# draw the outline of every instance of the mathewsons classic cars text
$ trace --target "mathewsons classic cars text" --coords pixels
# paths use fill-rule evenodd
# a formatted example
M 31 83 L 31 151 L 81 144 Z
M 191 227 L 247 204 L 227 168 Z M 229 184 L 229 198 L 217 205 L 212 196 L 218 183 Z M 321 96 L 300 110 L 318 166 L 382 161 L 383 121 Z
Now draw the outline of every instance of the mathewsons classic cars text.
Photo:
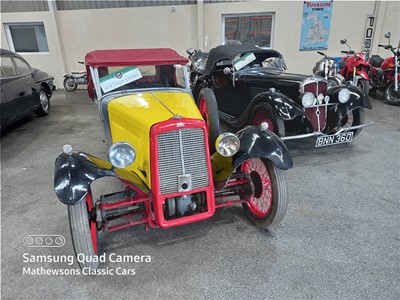
M 86 256 L 82 253 L 79 253 L 76 257 L 73 255 L 35 255 L 27 253 L 23 253 L 23 261 L 24 265 L 22 271 L 23 275 L 54 276 L 85 275 L 110 275 L 123 276 L 127 275 L 132 276 L 137 274 L 137 268 L 132 268 L 135 264 L 146 263 L 151 263 L 152 259 L 150 255 L 119 255 L 114 253 L 91 256 Z M 74 265 L 75 260 L 79 263 L 101 262 L 106 263 L 107 262 L 111 264 L 118 263 L 118 267 L 108 267 L 101 269 L 92 269 L 87 267 L 82 269 L 76 268 L 71 268 L 65 267 Z M 125 266 L 120 266 L 122 262 Z M 52 267 L 48 267 L 50 263 Z

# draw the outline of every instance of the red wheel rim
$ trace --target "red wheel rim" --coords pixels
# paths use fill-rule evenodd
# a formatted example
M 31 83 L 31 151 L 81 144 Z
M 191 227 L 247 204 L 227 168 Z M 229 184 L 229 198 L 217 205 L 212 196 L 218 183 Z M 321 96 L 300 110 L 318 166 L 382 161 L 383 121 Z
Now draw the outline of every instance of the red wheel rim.
M 90 232 L 92 243 L 95 254 L 98 254 L 98 244 L 97 231 L 96 222 L 95 222 L 89 218 L 89 222 Z M 89 191 L 85 197 L 88 209 L 88 215 L 90 216 L 93 208 L 92 199 L 91 193 Z
M 245 172 L 250 175 L 254 186 L 254 194 L 247 203 L 247 205 L 252 214 L 258 218 L 262 218 L 267 216 L 270 212 L 272 208 L 273 200 L 273 195 L 271 179 L 270 175 L 267 168 L 261 159 L 256 158 L 247 161 L 242 165 L 241 169 Z
M 204 97 L 201 97 L 200 101 L 199 102 L 199 110 L 201 115 L 206 123 L 207 127 L 209 127 L 209 121 L 208 108 L 207 103 Z
M 266 122 L 268 125 L 268 129 L 273 132 L 275 131 L 274 125 L 272 121 L 269 117 L 266 111 L 258 111 L 254 116 L 252 123 L 252 125 L 259 126 L 262 122 Z

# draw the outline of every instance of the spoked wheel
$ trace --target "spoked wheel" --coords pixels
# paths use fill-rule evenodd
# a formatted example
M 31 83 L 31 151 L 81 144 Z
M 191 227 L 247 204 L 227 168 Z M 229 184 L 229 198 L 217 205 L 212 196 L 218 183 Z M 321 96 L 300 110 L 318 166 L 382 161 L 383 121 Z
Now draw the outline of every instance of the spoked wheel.
M 209 88 L 203 88 L 200 92 L 198 98 L 198 106 L 200 113 L 207 125 L 209 134 L 209 145 L 211 154 L 215 152 L 215 142 L 219 134 L 219 119 L 217 103 L 215 95 L 213 91 Z
M 258 158 L 254 158 L 244 162 L 241 166 L 241 170 L 249 175 L 253 185 L 253 192 L 248 198 L 248 202 L 242 204 L 246 214 L 253 223 L 262 228 L 266 228 L 281 222 L 286 213 L 287 207 L 287 195 L 285 178 L 284 178 L 282 170 L 275 167 L 271 162 Z
M 84 261 L 79 263 L 81 269 L 85 268 L 96 269 L 99 267 L 99 262 L 95 260 L 98 253 L 98 234 L 96 224 L 96 222 L 90 217 L 94 208 L 91 190 L 89 191 L 84 200 L 77 204 L 68 206 L 68 211 L 70 227 L 72 239 L 76 256 L 84 259 Z
M 75 78 L 70 77 L 66 77 L 63 82 L 63 84 L 64 88 L 68 91 L 74 91 L 76 90 L 78 85 L 77 86 L 77 82 L 73 79 Z
M 370 90 L 369 83 L 367 80 L 361 78 L 357 81 L 357 85 L 360 89 L 364 90 L 364 92 L 368 95 L 369 93 L 369 88 Z
M 37 116 L 42 117 L 48 115 L 50 111 L 50 100 L 48 96 L 48 95 L 44 89 L 45 88 L 41 88 L 39 96 L 40 102 L 40 107 L 38 108 L 34 111 Z
M 270 105 L 265 103 L 259 103 L 253 110 L 251 114 L 250 124 L 254 125 L 255 126 L 260 126 L 260 124 L 264 122 L 268 124 L 268 130 L 273 132 L 282 138 L 285 134 L 285 129 L 283 120 L 276 117 Z
M 358 108 L 351 111 L 341 120 L 341 126 L 334 130 L 337 131 L 342 128 L 346 128 L 348 127 L 361 125 L 365 123 L 365 113 L 363 108 Z M 351 130 L 353 133 L 353 138 L 354 138 L 362 131 L 362 127 L 357 129 Z
M 393 81 L 391 84 L 386 87 L 384 93 L 384 97 L 386 102 L 392 105 L 399 106 L 400 104 L 400 81 L 399 84 L 399 90 L 397 93 L 395 90 L 395 84 Z

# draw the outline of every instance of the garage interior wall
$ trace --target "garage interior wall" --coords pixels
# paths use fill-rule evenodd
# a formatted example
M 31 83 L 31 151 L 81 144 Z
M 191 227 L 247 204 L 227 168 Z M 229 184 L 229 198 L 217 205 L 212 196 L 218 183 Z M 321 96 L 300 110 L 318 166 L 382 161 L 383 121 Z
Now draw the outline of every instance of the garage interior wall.
M 42 69 L 53 75 L 57 86 L 62 87 L 62 75 L 67 71 L 78 71 L 84 69 L 77 62 L 83 60 L 86 53 L 92 50 L 101 49 L 171 47 L 184 56 L 187 47 L 202 48 L 206 40 L 205 50 L 221 44 L 223 40 L 222 25 L 222 15 L 244 13 L 274 13 L 273 34 L 272 47 L 284 55 L 290 71 L 298 73 L 310 74 L 315 62 L 321 58 L 315 51 L 299 51 L 303 9 L 303 1 L 247 1 L 215 3 L 199 1 L 199 4 L 167 6 L 67 10 L 52 10 L 51 5 L 49 11 L 19 12 L 2 12 L 1 17 L 2 28 L 1 37 L 1 48 L 10 49 L 6 36 L 4 24 L 28 22 L 44 22 L 49 48 L 49 53 L 22 53 L 32 66 Z M 345 37 L 352 48 L 357 51 L 361 50 L 364 37 L 367 15 L 375 13 L 377 18 L 372 54 L 378 54 L 384 57 L 390 56 L 390 52 L 378 49 L 377 44 L 386 44 L 385 32 L 392 31 L 392 44 L 397 45 L 400 39 L 400 2 L 391 0 L 373 1 L 352 1 L 334 0 L 328 44 L 328 49 L 322 51 L 331 56 L 341 56 L 340 51 L 348 49 L 339 43 L 340 39 Z

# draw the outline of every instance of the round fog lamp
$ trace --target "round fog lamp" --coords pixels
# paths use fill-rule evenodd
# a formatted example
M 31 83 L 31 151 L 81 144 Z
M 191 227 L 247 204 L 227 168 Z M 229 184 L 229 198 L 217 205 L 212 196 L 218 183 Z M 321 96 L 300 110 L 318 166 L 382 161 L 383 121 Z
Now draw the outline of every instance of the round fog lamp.
M 136 153 L 133 147 L 129 144 L 125 142 L 117 142 L 112 145 L 109 149 L 108 154 L 108 158 L 111 164 L 116 168 L 124 168 L 132 164 L 134 161 L 136 157 Z
M 217 152 L 222 156 L 227 157 L 234 156 L 232 155 L 236 154 L 240 147 L 240 141 L 238 137 L 235 134 L 227 132 L 220 135 L 217 139 L 215 144 Z
M 309 107 L 313 105 L 314 104 L 314 100 L 315 100 L 314 94 L 311 93 L 311 92 L 307 92 L 303 95 L 302 99 L 302 103 L 304 107 Z
M 340 103 L 345 103 L 349 100 L 350 96 L 350 92 L 347 88 L 343 88 L 339 93 L 338 95 L 338 99 Z

